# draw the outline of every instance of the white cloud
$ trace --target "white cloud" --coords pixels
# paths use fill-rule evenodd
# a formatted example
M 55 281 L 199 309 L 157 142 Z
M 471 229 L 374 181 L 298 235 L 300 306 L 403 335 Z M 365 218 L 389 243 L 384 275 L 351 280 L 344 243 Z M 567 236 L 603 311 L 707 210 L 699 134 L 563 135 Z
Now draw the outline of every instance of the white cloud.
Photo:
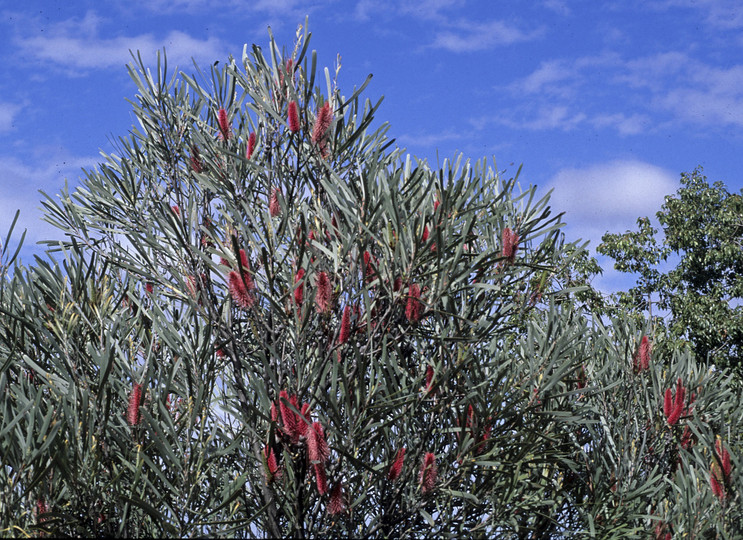
M 592 249 L 600 242 L 601 236 L 607 232 L 621 232 L 635 228 L 637 217 L 654 217 L 661 207 L 665 196 L 675 192 L 678 182 L 673 174 L 658 166 L 635 160 L 615 160 L 579 168 L 568 168 L 558 171 L 545 188 L 554 190 L 551 199 L 551 206 L 557 212 L 566 211 L 565 220 L 569 228 L 580 233 L 584 240 L 590 240 Z
M 164 47 L 170 63 L 186 67 L 191 63 L 191 58 L 207 62 L 226 56 L 227 47 L 217 38 L 198 39 L 180 31 L 172 31 L 161 37 L 148 34 L 129 36 L 101 37 L 100 26 L 103 20 L 92 12 L 88 12 L 84 18 L 63 21 L 51 27 L 42 35 L 27 36 L 17 38 L 17 44 L 25 53 L 58 66 L 70 69 L 86 69 L 119 68 L 132 60 L 129 51 L 140 51 L 145 59 Z
M 470 52 L 490 49 L 497 46 L 532 40 L 541 34 L 540 29 L 529 32 L 521 30 L 502 21 L 493 20 L 489 21 L 476 23 L 471 21 L 459 21 L 450 27 L 439 30 L 434 39 L 432 47 L 439 48 L 455 52 Z

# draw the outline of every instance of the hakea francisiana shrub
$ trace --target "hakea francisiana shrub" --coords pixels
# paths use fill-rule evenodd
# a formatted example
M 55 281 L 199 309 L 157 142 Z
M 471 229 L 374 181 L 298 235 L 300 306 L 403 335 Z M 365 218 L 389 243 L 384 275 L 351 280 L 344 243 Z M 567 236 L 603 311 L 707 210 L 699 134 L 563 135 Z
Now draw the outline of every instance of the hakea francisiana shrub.
M 637 350 L 633 356 L 633 368 L 636 373 L 649 369 L 651 348 L 649 341 L 647 336 L 643 336 L 640 344 Z
M 435 453 L 427 452 L 424 456 L 419 473 L 419 483 L 422 493 L 427 493 L 432 491 L 436 483 L 438 474 L 438 470 Z
M 710 466 L 710 486 L 714 495 L 722 501 L 728 496 L 728 488 L 731 484 L 732 465 L 730 459 L 730 455 L 728 451 L 722 443 L 720 439 L 715 440 L 714 458 Z
M 140 421 L 140 409 L 142 397 L 142 385 L 135 382 L 129 397 L 127 411 L 127 422 L 132 426 L 138 425 Z

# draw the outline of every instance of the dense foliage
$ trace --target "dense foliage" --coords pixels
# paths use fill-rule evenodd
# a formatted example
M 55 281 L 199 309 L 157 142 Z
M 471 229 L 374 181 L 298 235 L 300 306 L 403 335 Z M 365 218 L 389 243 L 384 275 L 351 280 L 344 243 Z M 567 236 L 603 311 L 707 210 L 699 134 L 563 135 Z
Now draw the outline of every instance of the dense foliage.
M 0 530 L 5 534 L 256 537 L 347 535 L 381 537 L 449 536 L 663 538 L 671 534 L 733 538 L 741 531 L 740 504 L 743 406 L 722 372 L 700 367 L 688 351 L 660 357 L 631 318 L 616 317 L 608 326 L 592 316 L 571 286 L 587 257 L 577 246 L 564 242 L 547 200 L 486 164 L 457 158 L 437 168 L 405 156 L 372 120 L 378 106 L 360 100 L 361 89 L 344 98 L 327 69 L 322 92 L 307 35 L 298 32 L 295 50 L 281 54 L 272 40 L 266 57 L 258 46 L 206 74 L 169 73 L 164 57 L 152 73 L 138 60 L 129 70 L 139 90 L 132 107 L 140 124 L 73 190 L 45 200 L 46 216 L 66 237 L 49 245 L 56 255 L 9 271 L 13 257 L 4 253 L 0 329 Z
M 660 236 L 647 217 L 638 219 L 639 231 L 605 235 L 598 251 L 615 259 L 615 269 L 638 275 L 638 285 L 618 295 L 618 306 L 624 311 L 652 317 L 664 350 L 691 348 L 699 359 L 722 368 L 731 368 L 743 376 L 743 227 L 743 194 L 729 193 L 721 181 L 710 186 L 700 168 L 681 176 L 681 186 L 675 195 L 668 196 L 657 217 L 662 229 Z

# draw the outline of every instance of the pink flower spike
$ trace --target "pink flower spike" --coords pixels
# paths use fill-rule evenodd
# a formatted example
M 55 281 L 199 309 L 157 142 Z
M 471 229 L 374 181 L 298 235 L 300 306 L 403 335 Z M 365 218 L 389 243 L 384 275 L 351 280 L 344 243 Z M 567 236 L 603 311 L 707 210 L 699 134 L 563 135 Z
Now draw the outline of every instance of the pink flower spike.
M 344 309 L 341 321 L 341 325 L 339 333 L 338 342 L 340 344 L 345 344 L 348 340 L 350 336 L 350 324 L 351 306 L 347 304 Z
M 503 230 L 502 237 L 502 256 L 506 258 L 509 263 L 514 263 L 518 248 L 518 244 L 520 239 L 518 235 L 512 231 L 508 226 Z
M 673 409 L 672 399 L 673 401 L 672 391 L 669 387 L 665 392 L 664 399 L 663 412 L 666 417 L 669 417 Z
M 291 132 L 294 133 L 298 132 L 300 128 L 298 113 L 298 107 L 296 101 L 291 101 L 288 106 L 288 125 Z
M 127 413 L 127 420 L 129 424 L 133 426 L 139 424 L 140 418 L 140 408 L 142 392 L 142 385 L 135 383 L 129 398 Z
M 318 463 L 314 465 L 317 488 L 320 495 L 324 495 L 328 490 L 326 472 L 325 467 L 322 463 Z
M 425 226 L 423 231 L 421 239 L 421 243 L 425 243 L 428 239 L 429 235 L 429 230 L 427 226 Z
M 255 132 L 251 132 L 249 135 L 246 155 L 247 159 L 251 159 L 252 156 L 255 149 L 256 143 L 256 136 Z
M 333 487 L 330 494 L 330 501 L 328 505 L 328 514 L 333 515 L 344 513 L 346 510 L 346 503 L 343 491 L 343 484 L 339 481 Z
M 395 459 L 390 468 L 388 472 L 388 479 L 393 482 L 398 479 L 402 471 L 406 449 L 405 447 L 398 449 L 398 450 L 395 456 Z
M 650 345 L 647 336 L 643 336 L 640 345 L 633 358 L 633 368 L 636 373 L 649 369 L 650 353 Z
M 220 132 L 220 138 L 225 141 L 229 139 L 231 135 L 231 132 L 227 113 L 225 109 L 221 108 L 218 112 L 218 121 Z
M 308 456 L 311 463 L 325 463 L 329 456 L 329 448 L 325 439 L 324 431 L 321 422 L 314 422 L 307 431 L 307 438 Z
M 281 213 L 281 209 L 278 195 L 279 191 L 278 188 L 273 188 L 271 193 L 269 205 L 269 210 L 271 217 L 278 217 Z
M 422 492 L 426 493 L 432 490 L 436 482 L 438 471 L 436 461 L 435 454 L 429 452 L 425 454 L 419 475 L 419 482 Z
M 331 302 L 331 286 L 330 281 L 326 272 L 319 272 L 315 281 L 316 290 L 315 299 L 316 309 L 318 313 L 322 314 L 329 311 Z
M 303 279 L 305 274 L 305 270 L 300 268 L 297 272 L 295 277 L 295 281 L 294 300 L 297 306 L 301 307 L 303 300 L 304 284 Z
M 409 287 L 409 294 L 405 313 L 409 322 L 416 323 L 420 320 L 421 314 L 422 304 L 420 300 L 420 287 L 416 284 L 414 284 Z
M 312 142 L 316 144 L 322 144 L 326 137 L 326 133 L 332 121 L 333 114 L 330 108 L 330 103 L 326 101 L 323 106 L 319 108 L 316 119 L 311 138 Z
M 293 438 L 297 432 L 297 421 L 296 416 L 289 405 L 291 403 L 287 390 L 282 390 L 279 395 L 279 407 L 285 433 Z

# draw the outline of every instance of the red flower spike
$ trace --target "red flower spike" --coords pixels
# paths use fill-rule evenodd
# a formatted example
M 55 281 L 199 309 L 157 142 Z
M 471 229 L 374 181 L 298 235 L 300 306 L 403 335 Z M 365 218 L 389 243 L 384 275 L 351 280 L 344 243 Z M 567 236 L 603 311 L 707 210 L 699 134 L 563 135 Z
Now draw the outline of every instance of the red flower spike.
M 200 158 L 198 147 L 193 146 L 191 150 L 190 164 L 193 171 L 197 173 L 201 173 L 203 171 L 203 167 Z
M 127 420 L 129 424 L 133 426 L 139 424 L 140 420 L 140 406 L 142 394 L 142 385 L 135 383 L 129 398 L 127 412 Z
M 324 495 L 328 491 L 327 482 L 326 471 L 324 465 L 320 463 L 314 465 L 316 480 L 317 488 L 320 495 Z
M 395 278 L 393 285 L 393 292 L 397 292 L 401 290 L 402 286 L 402 280 L 399 276 Z
M 335 515 L 343 513 L 346 511 L 346 503 L 344 495 L 342 482 L 338 481 L 333 487 L 330 494 L 330 500 L 327 509 L 329 515 Z
M 246 154 L 247 159 L 251 159 L 252 156 L 255 149 L 256 143 L 256 136 L 255 132 L 251 132 L 249 135 Z
M 316 290 L 315 299 L 316 309 L 318 313 L 322 314 L 329 311 L 331 302 L 331 286 L 330 281 L 326 272 L 319 272 L 315 281 Z
M 178 205 L 172 205 L 171 208 L 172 212 L 178 217 L 182 216 L 181 215 L 180 209 Z
M 271 421 L 275 423 L 278 419 L 278 412 L 276 408 L 276 404 L 272 401 L 270 408 L 270 413 Z
M 409 322 L 416 323 L 420 320 L 421 314 L 422 304 L 420 300 L 420 287 L 416 284 L 414 284 L 409 287 L 409 294 L 405 314 Z
M 288 403 L 291 403 L 287 390 L 282 390 L 279 395 L 280 400 L 279 403 L 279 407 L 285 433 L 294 439 L 294 438 L 297 433 L 297 421 L 295 413 L 292 410 Z
M 288 111 L 288 125 L 291 132 L 294 133 L 298 132 L 300 128 L 298 113 L 298 107 L 296 101 L 289 102 Z
M 339 344 L 345 344 L 348 340 L 350 336 L 350 324 L 351 306 L 348 305 L 344 307 L 339 334 L 338 341 Z
M 428 393 L 431 390 L 433 382 L 434 371 L 433 367 L 429 364 L 426 368 L 425 381 L 425 388 Z
M 332 121 L 333 114 L 330 108 L 330 103 L 326 101 L 323 106 L 318 109 L 317 115 L 311 138 L 312 142 L 321 146 L 324 146 L 324 140 L 328 129 Z
M 294 300 L 297 306 L 301 307 L 303 300 L 304 284 L 303 279 L 305 274 L 305 270 L 300 268 L 297 272 L 295 277 L 295 281 Z M 299 285 L 295 284 L 299 283 Z
M 437 199 L 434 203 L 434 214 L 440 205 L 440 201 L 438 200 Z
M 266 470 L 267 481 L 270 483 L 277 475 L 279 469 L 276 458 L 275 454 L 272 448 L 264 447 L 263 451 L 264 457 L 266 461 Z
M 374 280 L 375 276 L 374 268 L 372 262 L 373 264 L 373 258 L 371 254 L 366 250 L 363 255 L 364 265 L 364 275 L 368 283 Z
M 233 299 L 238 306 L 243 309 L 249 309 L 255 303 L 255 298 L 253 294 L 254 284 L 251 277 L 247 272 L 242 275 L 236 271 L 232 271 L 228 274 L 229 284 L 229 290 Z
M 664 399 L 663 412 L 666 417 L 670 416 L 673 409 L 673 402 L 672 404 L 673 396 L 672 391 L 669 387 L 665 392 Z
M 220 138 L 225 141 L 229 139 L 231 135 L 231 132 L 227 113 L 225 109 L 221 108 L 218 112 L 218 121 L 220 133 Z
M 694 440 L 693 435 L 688 426 L 686 426 L 683 433 L 680 441 L 680 445 L 682 449 L 689 450 L 694 444 Z
M 643 336 L 640 344 L 633 358 L 633 366 L 635 373 L 637 373 L 649 369 L 650 353 L 650 345 L 647 336 Z
M 719 468 L 716 463 L 713 463 L 710 472 L 710 486 L 712 490 L 713 494 L 721 500 L 724 500 L 726 495 L 721 481 L 720 476 Z
M 509 263 L 514 263 L 518 247 L 519 239 L 519 235 L 515 233 L 508 227 L 503 230 L 502 237 L 502 256 L 506 258 Z
M 153 284 L 150 282 L 146 282 L 145 287 L 146 292 L 152 294 L 153 292 Z
M 432 490 L 436 482 L 438 471 L 436 461 L 435 454 L 429 452 L 425 454 L 419 475 L 419 483 L 421 487 L 422 493 L 426 493 Z
M 329 449 L 325 437 L 323 428 L 321 422 L 314 422 L 307 432 L 307 438 L 308 456 L 311 463 L 325 463 L 329 456 Z
M 721 463 L 725 479 L 728 480 L 730 476 L 732 468 L 730 460 L 730 455 L 728 451 L 722 444 L 718 438 L 715 443 L 715 452 Z
M 429 231 L 427 226 L 425 226 L 423 231 L 421 239 L 421 243 L 425 243 L 428 239 L 429 235 Z
M 398 449 L 395 455 L 395 458 L 388 472 L 388 479 L 393 482 L 398 479 L 402 471 L 406 449 L 405 447 Z
M 281 208 L 279 202 L 278 194 L 279 192 L 278 188 L 273 188 L 271 193 L 269 205 L 269 210 L 271 217 L 278 217 L 281 213 Z
M 677 381 L 677 387 L 675 395 L 673 399 L 673 403 L 671 405 L 671 393 L 670 389 L 667 390 L 664 397 L 664 414 L 666 415 L 668 424 L 672 426 L 676 424 L 684 411 L 684 402 L 686 389 L 682 384 L 680 377 Z
M 309 427 L 312 423 L 310 411 L 310 406 L 308 403 L 304 403 L 301 408 L 300 412 L 301 416 L 297 417 L 296 428 L 297 433 L 301 437 L 307 437 Z

